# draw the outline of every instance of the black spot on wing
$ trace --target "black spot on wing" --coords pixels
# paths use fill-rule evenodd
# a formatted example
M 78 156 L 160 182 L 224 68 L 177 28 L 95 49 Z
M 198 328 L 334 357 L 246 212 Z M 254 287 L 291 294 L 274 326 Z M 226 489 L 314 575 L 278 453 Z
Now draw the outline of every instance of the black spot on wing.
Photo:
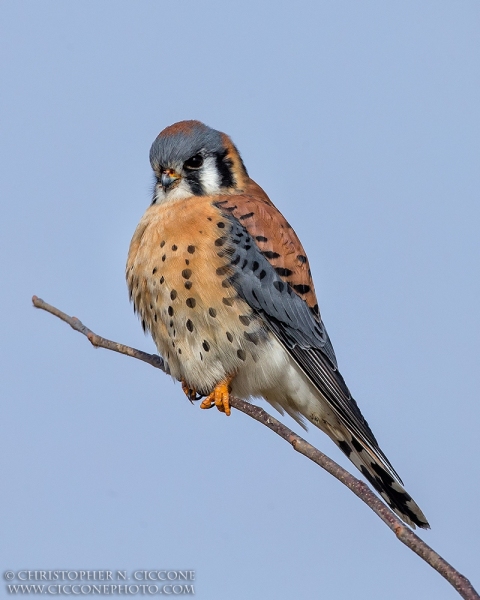
M 236 218 L 229 214 L 224 215 L 230 226 L 229 235 L 225 236 L 225 247 L 229 247 L 231 254 L 231 266 L 233 273 L 228 279 L 239 295 L 257 312 L 263 314 L 268 322 L 276 323 L 285 333 L 285 342 L 290 346 L 299 345 L 307 347 L 322 348 L 332 364 L 336 365 L 335 356 L 327 335 L 322 324 L 315 320 L 306 303 L 292 289 L 269 262 L 267 258 L 279 256 L 277 252 L 269 251 L 263 254 L 253 241 L 244 227 Z
M 363 451 L 364 448 L 363 447 L 354 436 L 352 439 L 352 444 L 356 451 L 359 452 Z
M 276 273 L 282 277 L 290 277 L 293 273 L 293 271 L 287 268 L 279 267 L 275 267 L 275 269 Z
M 280 257 L 280 254 L 274 251 L 265 251 L 261 253 L 268 259 L 275 259 Z
M 311 289 L 310 286 L 306 285 L 299 284 L 297 285 L 293 285 L 294 290 L 300 294 L 305 294 L 309 292 L 310 292 Z
M 340 449 L 344 452 L 347 457 L 350 457 L 352 450 L 346 441 L 343 440 L 337 443 Z

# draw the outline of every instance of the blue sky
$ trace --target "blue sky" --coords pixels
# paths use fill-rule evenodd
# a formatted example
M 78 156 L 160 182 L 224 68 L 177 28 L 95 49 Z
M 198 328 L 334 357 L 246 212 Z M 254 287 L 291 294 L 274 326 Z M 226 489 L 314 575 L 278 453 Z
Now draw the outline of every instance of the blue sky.
M 1 194 L 0 245 L 3 261 L 1 304 L 2 469 L 3 473 L 1 569 L 195 569 L 197 598 L 208 600 L 256 598 L 456 598 L 454 589 L 410 551 L 349 491 L 256 422 L 236 412 L 230 417 L 189 405 L 178 384 L 148 366 L 113 353 L 92 349 L 86 340 L 50 316 L 30 308 L 33 293 L 76 316 L 101 335 L 153 352 L 154 348 L 132 313 L 123 276 L 129 240 L 150 199 L 152 179 L 148 159 L 150 144 L 161 129 L 178 120 L 196 118 L 232 136 L 250 172 L 294 226 L 309 256 L 322 312 L 343 373 L 381 445 L 433 527 L 421 536 L 480 588 L 478 502 L 480 471 L 478 459 L 480 298 L 479 270 L 480 8 L 477 2 L 390 1 L 202 2 L 22 0 L 2 3 L 0 24 Z M 322 433 L 310 430 L 306 438 L 350 470 L 351 465 Z

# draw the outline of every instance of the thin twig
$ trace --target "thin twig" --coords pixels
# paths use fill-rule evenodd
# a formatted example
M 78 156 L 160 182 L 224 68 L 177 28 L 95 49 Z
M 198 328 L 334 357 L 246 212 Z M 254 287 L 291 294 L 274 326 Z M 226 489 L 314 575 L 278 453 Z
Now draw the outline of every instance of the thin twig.
M 465 600 L 480 600 L 479 596 L 467 578 L 460 573 L 422 540 L 397 517 L 370 489 L 367 485 L 355 477 L 261 408 L 238 398 L 230 397 L 231 406 L 255 419 L 269 428 L 292 445 L 295 450 L 310 459 L 336 478 L 346 486 L 375 512 L 395 534 L 399 540 L 417 554 L 442 575 L 459 593 Z M 143 361 L 167 373 L 165 362 L 159 357 L 101 337 L 90 330 L 75 317 L 71 317 L 34 295 L 32 300 L 35 307 L 46 311 L 66 322 L 75 330 L 85 335 L 94 346 L 108 349 Z

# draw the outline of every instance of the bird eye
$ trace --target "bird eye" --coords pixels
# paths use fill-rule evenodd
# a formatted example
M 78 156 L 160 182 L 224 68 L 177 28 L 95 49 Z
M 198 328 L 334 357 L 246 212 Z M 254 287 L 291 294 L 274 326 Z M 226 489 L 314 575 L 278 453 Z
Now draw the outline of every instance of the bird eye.
M 198 169 L 202 166 L 204 161 L 203 157 L 199 154 L 197 154 L 188 159 L 184 164 L 184 167 L 188 169 Z

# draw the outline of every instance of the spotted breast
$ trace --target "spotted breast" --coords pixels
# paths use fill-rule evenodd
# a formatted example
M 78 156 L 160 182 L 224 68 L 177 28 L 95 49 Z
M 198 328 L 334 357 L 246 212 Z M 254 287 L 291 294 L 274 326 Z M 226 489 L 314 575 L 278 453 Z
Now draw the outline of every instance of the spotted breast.
M 127 266 L 127 280 L 131 298 L 145 328 L 149 330 L 161 354 L 166 360 L 173 377 L 184 382 L 199 393 L 206 395 L 225 377 L 252 365 L 269 344 L 270 333 L 248 304 L 238 295 L 231 281 L 234 266 L 231 262 L 232 254 L 239 243 L 247 247 L 251 242 L 250 235 L 240 230 L 241 237 L 233 240 L 232 225 L 210 198 L 197 197 L 177 201 L 174 212 L 168 205 L 153 205 L 147 211 L 138 226 L 132 240 Z

